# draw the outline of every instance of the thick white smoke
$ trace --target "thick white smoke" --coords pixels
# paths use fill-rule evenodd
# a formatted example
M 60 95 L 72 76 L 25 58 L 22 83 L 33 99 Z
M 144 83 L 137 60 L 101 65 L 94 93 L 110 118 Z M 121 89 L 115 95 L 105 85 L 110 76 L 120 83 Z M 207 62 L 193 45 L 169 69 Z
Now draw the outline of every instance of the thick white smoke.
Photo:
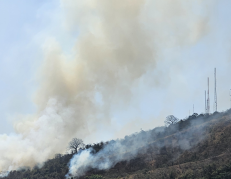
M 61 22 L 69 33 L 74 32 L 78 34 L 76 41 L 71 54 L 64 53 L 63 46 L 55 37 L 48 38 L 44 46 L 44 53 L 45 59 L 40 71 L 40 87 L 35 100 L 38 107 L 38 112 L 32 116 L 24 116 L 14 124 L 15 134 L 9 135 L 0 135 L 0 171 L 16 169 L 23 166 L 32 166 L 39 164 L 52 157 L 57 153 L 65 152 L 68 142 L 74 137 L 78 137 L 88 141 L 93 141 L 96 134 L 102 133 L 102 129 L 114 129 L 111 125 L 111 117 L 112 111 L 118 108 L 122 109 L 128 105 L 132 95 L 131 89 L 135 83 L 139 82 L 146 73 L 154 71 L 159 59 L 158 52 L 165 46 L 171 47 L 173 45 L 188 45 L 194 43 L 205 33 L 208 28 L 206 22 L 209 11 L 208 8 L 213 2 L 212 1 L 192 0 L 188 1 L 180 0 L 173 1 L 169 0 L 164 1 L 134 0 L 125 0 L 121 1 L 115 0 L 87 0 L 83 1 L 69 0 L 61 0 L 60 5 L 64 16 Z M 158 73 L 156 76 L 150 76 L 158 86 L 160 77 Z M 200 7 L 199 12 L 196 7 Z M 88 157 L 87 151 L 85 156 Z
M 186 150 L 190 149 L 194 147 L 209 136 L 206 133 L 211 126 L 216 124 L 219 121 L 224 118 L 225 115 L 229 115 L 229 111 L 225 113 L 219 113 L 202 117 L 200 116 L 191 116 L 186 121 L 182 122 L 182 121 L 170 126 L 166 127 L 159 127 L 152 130 L 146 131 L 140 131 L 140 133 L 136 133 L 129 136 L 127 136 L 123 139 L 109 142 L 103 146 L 101 150 L 95 154 L 93 148 L 87 149 L 80 151 L 72 157 L 69 163 L 69 171 L 67 175 L 66 173 L 66 178 L 77 177 L 83 176 L 88 172 L 92 170 L 107 170 L 113 167 L 118 163 L 122 161 L 126 161 L 129 165 L 130 160 L 136 158 L 136 157 L 140 158 L 141 157 L 143 161 L 148 161 L 148 158 L 155 156 L 161 155 L 160 152 L 163 147 L 168 148 L 171 152 L 179 150 Z M 174 161 L 181 152 L 176 152 L 171 154 L 175 157 L 173 158 L 169 157 L 169 159 Z M 156 161 L 159 159 L 151 159 Z M 185 126 L 182 128 L 183 124 Z
M 133 142 L 129 145 L 125 144 L 124 146 L 121 142 L 122 141 L 115 141 L 117 142 L 107 144 L 104 148 L 94 155 L 92 153 L 92 149 L 84 150 L 80 153 L 75 155 L 74 156 L 71 160 L 69 166 L 69 173 L 65 176 L 68 178 L 71 176 L 78 176 L 76 177 L 83 176 L 90 168 L 94 169 L 103 170 L 109 169 L 114 166 L 117 162 L 130 160 L 131 159 L 135 157 L 139 151 L 139 148 L 142 147 L 142 144 L 148 144 L 143 141 L 135 140 L 135 136 Z

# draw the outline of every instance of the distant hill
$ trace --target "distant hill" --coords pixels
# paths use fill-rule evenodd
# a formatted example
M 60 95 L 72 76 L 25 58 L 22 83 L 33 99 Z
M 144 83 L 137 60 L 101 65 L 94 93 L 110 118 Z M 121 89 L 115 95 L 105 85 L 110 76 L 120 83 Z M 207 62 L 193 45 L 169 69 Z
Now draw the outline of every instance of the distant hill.
M 110 169 L 100 170 L 96 168 L 88 168 L 84 176 L 77 177 L 83 179 L 87 178 L 92 179 L 98 179 L 102 178 L 109 179 L 121 178 L 126 179 L 170 179 L 178 178 L 181 179 L 197 178 L 212 179 L 225 179 L 231 178 L 231 111 L 229 110 L 221 113 L 216 113 L 209 115 L 199 115 L 195 114 L 184 120 L 181 120 L 175 124 L 172 124 L 167 127 L 160 127 L 147 131 L 141 131 L 126 137 L 119 141 L 120 145 L 126 145 L 126 150 L 122 153 L 121 151 L 117 153 L 113 151 L 109 154 L 105 154 L 103 158 L 113 158 L 120 155 L 125 159 L 114 163 Z M 59 179 L 63 179 L 69 171 L 68 164 L 74 154 L 61 155 L 57 154 L 55 158 L 45 162 L 42 168 L 34 167 L 33 169 L 25 168 L 18 171 L 11 171 L 5 179 L 48 179 L 52 178 Z M 112 140 L 108 142 L 85 146 L 87 149 L 92 148 L 92 156 L 96 155 L 108 145 L 117 142 Z M 105 159 L 101 158 L 96 161 L 99 164 Z M 69 178 L 78 178 L 73 175 L 70 175 Z M 138 145 L 135 147 L 136 140 Z M 134 156 L 135 149 L 136 151 Z

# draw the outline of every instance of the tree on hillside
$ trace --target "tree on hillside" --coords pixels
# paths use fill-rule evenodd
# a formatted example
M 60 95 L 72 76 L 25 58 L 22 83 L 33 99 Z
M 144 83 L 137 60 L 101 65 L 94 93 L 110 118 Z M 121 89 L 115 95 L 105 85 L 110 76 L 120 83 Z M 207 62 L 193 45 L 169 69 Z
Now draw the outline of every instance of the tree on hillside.
M 85 147 L 85 144 L 84 144 L 82 139 L 74 138 L 69 142 L 69 144 L 68 149 L 72 151 L 73 153 L 77 153 L 78 150 Z
M 172 115 L 168 115 L 170 116 L 167 116 L 165 121 L 164 121 L 166 126 L 170 126 L 169 125 L 177 123 L 179 120 L 179 119 Z

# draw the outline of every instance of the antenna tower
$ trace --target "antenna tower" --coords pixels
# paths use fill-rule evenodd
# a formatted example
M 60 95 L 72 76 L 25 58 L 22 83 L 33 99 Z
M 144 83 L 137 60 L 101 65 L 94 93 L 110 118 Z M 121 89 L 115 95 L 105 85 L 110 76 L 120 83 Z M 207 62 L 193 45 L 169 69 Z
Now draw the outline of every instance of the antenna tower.
M 205 91 L 205 113 L 207 113 L 207 109 L 206 100 L 206 89 Z
M 209 92 L 209 77 L 208 80 L 208 92 L 207 105 L 207 112 L 209 115 L 210 111 L 210 105 Z
M 215 85 L 214 94 L 214 112 L 218 111 L 217 110 L 217 98 L 216 85 L 216 67 L 214 70 L 214 78 L 215 82 L 214 80 L 215 84 L 213 85 Z
M 231 88 L 230 90 L 230 109 L 231 107 Z

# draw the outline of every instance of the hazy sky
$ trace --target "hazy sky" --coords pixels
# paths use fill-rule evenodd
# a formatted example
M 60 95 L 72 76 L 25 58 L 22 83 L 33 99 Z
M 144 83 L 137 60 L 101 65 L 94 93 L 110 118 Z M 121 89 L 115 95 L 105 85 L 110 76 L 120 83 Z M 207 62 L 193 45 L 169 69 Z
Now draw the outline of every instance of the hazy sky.
M 156 69 L 144 75 L 159 75 L 159 81 L 152 81 L 148 77 L 146 82 L 145 77 L 131 89 L 133 95 L 131 103 L 127 104 L 126 109 L 115 108 L 111 119 L 112 123 L 117 128 L 116 132 L 127 130 L 126 126 L 132 125 L 133 129 L 131 132 L 140 130 L 140 128 L 147 129 L 162 125 L 166 116 L 172 114 L 179 118 L 184 118 L 191 112 L 194 103 L 195 112 L 200 113 L 204 112 L 204 92 L 207 87 L 207 77 L 210 77 L 210 102 L 212 112 L 213 110 L 213 97 L 214 85 L 213 76 L 214 68 L 217 67 L 217 77 L 218 111 L 225 110 L 230 107 L 229 89 L 231 88 L 231 58 L 230 50 L 231 30 L 231 1 L 227 0 L 220 0 L 214 2 L 209 9 L 208 16 L 205 21 L 206 26 L 202 35 L 196 40 L 184 45 L 184 37 L 182 42 L 174 42 L 174 37 L 168 36 L 169 40 L 165 40 L 164 44 L 159 44 L 156 54 L 161 60 L 157 62 Z M 43 0 L 22 0 L 18 1 L 12 0 L 1 0 L 0 3 L 0 108 L 0 133 L 9 133 L 13 132 L 12 121 L 18 119 L 16 117 L 36 113 L 36 106 L 33 100 L 39 85 L 38 80 L 38 71 L 44 59 L 44 53 L 43 51 L 45 42 L 51 38 L 55 38 L 61 45 L 64 53 L 68 55 L 76 42 L 72 39 L 78 38 L 78 31 L 69 30 L 63 23 L 64 12 L 60 6 L 60 2 L 53 0 L 49 1 Z M 182 29 L 184 23 L 178 23 L 177 28 Z M 199 12 L 201 7 L 197 7 Z
M 0 1 L 0 47 L 1 51 L 0 56 L 0 73 L 1 97 L 0 108 L 1 128 L 0 126 L 1 133 L 8 133 L 12 131 L 12 126 L 8 121 L 16 114 L 24 114 L 34 112 L 35 107 L 32 101 L 32 96 L 36 88 L 36 84 L 35 79 L 37 67 L 41 60 L 42 59 L 40 46 L 37 44 L 36 39 L 40 32 L 48 27 L 50 21 L 44 17 L 52 7 L 52 5 L 43 1 L 26 1 L 28 0 L 16 1 L 12 0 L 8 1 L 2 0 L 4 1 Z

